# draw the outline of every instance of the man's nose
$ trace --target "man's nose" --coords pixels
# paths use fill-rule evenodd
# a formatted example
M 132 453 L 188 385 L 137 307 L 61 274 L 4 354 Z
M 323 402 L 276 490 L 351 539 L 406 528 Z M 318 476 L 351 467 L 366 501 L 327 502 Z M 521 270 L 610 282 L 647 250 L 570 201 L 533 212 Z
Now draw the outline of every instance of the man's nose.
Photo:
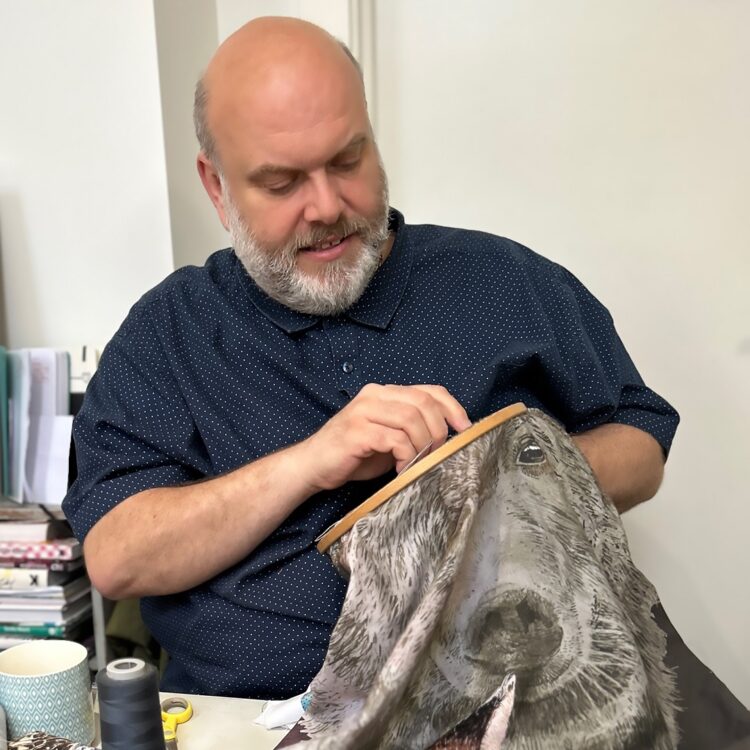
M 309 223 L 321 223 L 329 225 L 336 223 L 342 212 L 342 200 L 335 182 L 325 173 L 320 173 L 310 177 L 308 196 L 303 218 Z

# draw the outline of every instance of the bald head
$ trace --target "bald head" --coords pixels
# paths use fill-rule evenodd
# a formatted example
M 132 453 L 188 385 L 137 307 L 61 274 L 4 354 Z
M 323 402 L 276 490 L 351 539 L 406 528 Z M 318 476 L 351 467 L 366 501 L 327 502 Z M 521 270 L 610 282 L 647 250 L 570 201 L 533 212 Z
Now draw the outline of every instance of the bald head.
M 242 120 L 273 117 L 287 125 L 300 109 L 309 111 L 311 96 L 329 93 L 334 88 L 354 89 L 366 108 L 362 71 L 348 47 L 320 27 L 300 19 L 283 17 L 264 17 L 250 21 L 229 37 L 217 50 L 196 87 L 194 107 L 194 123 L 201 151 L 219 168 L 220 148 L 222 123 L 227 123 L 227 117 Z

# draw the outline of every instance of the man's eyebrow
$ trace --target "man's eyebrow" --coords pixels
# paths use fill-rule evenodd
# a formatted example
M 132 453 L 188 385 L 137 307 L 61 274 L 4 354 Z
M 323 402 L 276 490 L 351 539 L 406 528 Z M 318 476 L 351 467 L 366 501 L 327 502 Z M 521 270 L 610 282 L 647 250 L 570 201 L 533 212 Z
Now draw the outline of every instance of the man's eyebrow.
M 259 167 L 248 174 L 247 178 L 250 182 L 259 183 L 267 179 L 275 177 L 292 177 L 297 174 L 300 170 L 290 167 L 286 167 L 278 165 L 268 164 L 264 164 Z
M 339 157 L 343 154 L 347 152 L 356 148 L 360 148 L 367 140 L 367 135 L 363 134 L 358 134 L 351 139 L 348 144 L 338 151 L 331 161 L 335 161 L 335 159 Z
M 248 181 L 255 183 L 259 183 L 274 177 L 293 177 L 298 174 L 301 170 L 297 168 L 280 165 L 270 164 L 263 164 L 250 172 L 247 176 Z M 329 163 L 334 161 L 342 155 L 351 150 L 360 147 L 367 141 L 368 137 L 366 134 L 357 134 L 348 143 L 333 156 Z

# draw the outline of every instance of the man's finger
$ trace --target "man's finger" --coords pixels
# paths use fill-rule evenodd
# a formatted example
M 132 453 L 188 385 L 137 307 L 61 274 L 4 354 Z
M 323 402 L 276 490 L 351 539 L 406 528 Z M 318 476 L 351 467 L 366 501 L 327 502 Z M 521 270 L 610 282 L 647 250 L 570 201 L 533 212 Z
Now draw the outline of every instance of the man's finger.
M 456 431 L 460 432 L 471 426 L 471 421 L 463 406 L 454 398 L 447 389 L 442 386 L 423 384 L 411 386 L 432 396 L 441 406 L 442 414 L 447 423 Z
M 374 453 L 389 454 L 393 457 L 396 470 L 398 471 L 416 456 L 419 450 L 412 442 L 404 430 L 376 424 L 372 424 L 368 436 L 368 444 Z
M 401 430 L 406 434 L 416 451 L 420 450 L 426 445 L 434 442 L 439 435 L 446 430 L 444 421 L 439 413 L 427 414 L 409 401 L 389 399 L 369 416 L 370 422 L 392 429 Z M 432 427 L 429 423 L 435 423 Z

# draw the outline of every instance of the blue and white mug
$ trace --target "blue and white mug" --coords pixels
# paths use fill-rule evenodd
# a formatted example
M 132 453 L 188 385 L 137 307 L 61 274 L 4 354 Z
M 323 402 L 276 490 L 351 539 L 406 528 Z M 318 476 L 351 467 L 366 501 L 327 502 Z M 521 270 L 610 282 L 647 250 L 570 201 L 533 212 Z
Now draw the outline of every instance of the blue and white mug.
M 95 730 L 87 649 L 73 641 L 45 640 L 24 643 L 10 648 L 0 653 L 0 704 L 6 710 L 9 740 L 16 739 L 33 731 L 41 731 L 82 744 L 90 744 L 94 738 Z

